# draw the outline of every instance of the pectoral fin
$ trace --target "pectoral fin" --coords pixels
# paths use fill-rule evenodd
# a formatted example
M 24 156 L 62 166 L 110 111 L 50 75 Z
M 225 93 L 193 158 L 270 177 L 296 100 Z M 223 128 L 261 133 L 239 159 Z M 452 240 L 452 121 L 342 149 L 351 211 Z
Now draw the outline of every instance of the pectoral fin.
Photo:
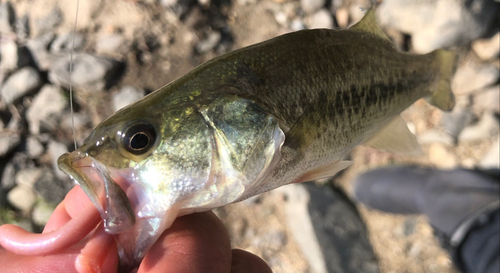
M 410 132 L 405 122 L 399 115 L 385 127 L 369 140 L 364 142 L 363 145 L 372 147 L 379 150 L 396 154 L 401 155 L 422 155 L 423 153 L 422 149 L 417 141 L 415 136 Z
M 328 178 L 334 176 L 335 174 L 348 167 L 352 164 L 352 161 L 337 161 L 330 164 L 321 167 L 310 171 L 304 174 L 298 179 L 293 183 L 298 183 Z

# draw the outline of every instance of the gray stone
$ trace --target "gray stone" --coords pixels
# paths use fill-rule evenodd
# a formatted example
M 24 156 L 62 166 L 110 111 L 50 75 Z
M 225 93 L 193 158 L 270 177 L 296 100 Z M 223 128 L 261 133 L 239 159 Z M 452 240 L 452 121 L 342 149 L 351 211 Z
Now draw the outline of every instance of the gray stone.
M 42 173 L 42 170 L 37 168 L 26 168 L 28 169 L 23 169 L 16 173 L 15 177 L 15 181 L 17 185 L 21 185 L 22 184 L 31 187 L 33 187 L 37 180 L 41 177 Z
M 84 88 L 88 90 L 93 90 L 98 91 L 108 87 L 119 79 L 123 72 L 123 63 L 112 59 L 100 57 L 84 53 L 75 53 L 73 56 L 72 84 L 76 87 Z M 71 59 L 69 53 L 60 57 L 53 63 L 49 73 L 49 80 L 55 84 L 68 88 L 70 85 L 70 69 Z
M 50 205 L 46 202 L 40 201 L 35 206 L 33 210 L 32 215 L 33 222 L 37 225 L 41 226 L 45 226 L 50 218 L 55 209 L 55 207 Z
M 98 40 L 96 44 L 96 52 L 100 53 L 109 54 L 115 54 L 124 43 L 125 42 L 125 38 L 120 34 L 113 34 L 106 36 Z
M 483 60 L 489 60 L 499 56 L 500 48 L 500 32 L 498 32 L 492 37 L 487 39 L 483 39 L 477 40 L 472 43 L 472 48 L 477 55 Z
M 26 118 L 28 122 L 30 133 L 36 135 L 40 133 L 42 128 L 49 129 L 53 129 L 57 126 L 64 109 L 67 106 L 68 102 L 61 92 L 60 88 L 52 85 L 44 85 L 36 96 L 35 96 L 31 105 L 26 112 Z
M 195 48 L 198 53 L 205 53 L 213 49 L 217 46 L 221 39 L 221 33 L 217 31 L 212 31 L 207 35 L 206 39 L 203 40 L 198 43 Z
M 311 13 L 310 14 L 314 13 L 318 11 L 325 6 L 326 1 L 324 0 L 301 0 L 300 2 L 302 10 L 303 10 L 307 13 Z
M 59 53 L 69 51 L 73 48 L 74 51 L 80 50 L 84 46 L 86 41 L 84 36 L 82 34 L 78 33 L 75 34 L 71 32 L 72 33 L 68 33 L 61 35 L 60 35 L 54 40 L 50 46 L 50 51 L 53 53 Z
M 321 9 L 312 15 L 311 20 L 311 22 L 309 26 L 310 29 L 325 28 L 329 28 L 329 29 L 333 28 L 334 24 L 332 15 L 329 10 L 325 9 Z
M 468 94 L 474 91 L 476 91 L 496 83 L 499 78 L 499 69 L 492 64 L 478 63 L 470 59 L 468 59 L 465 63 L 458 68 L 456 72 L 452 81 L 452 89 L 455 94 L 459 95 Z
M 16 100 L 28 94 L 36 89 L 40 86 L 42 82 L 39 74 L 37 70 L 31 67 L 26 67 L 17 71 L 10 76 L 5 82 L 2 86 L 1 91 L 1 95 L 2 99 L 5 103 L 10 104 Z
M 429 52 L 436 49 L 468 44 L 474 40 L 488 34 L 498 15 L 498 5 L 492 0 L 472 0 L 468 1 L 464 0 L 451 1 L 443 0 L 384 0 L 377 9 L 379 23 L 383 26 L 397 29 L 402 32 L 410 34 L 412 38 L 413 49 L 418 52 L 423 53 Z
M 30 135 L 27 139 L 26 144 L 26 149 L 28 154 L 31 158 L 35 158 L 40 156 L 42 155 L 44 151 L 44 147 L 43 146 L 35 137 L 31 136 Z
M 51 159 L 52 163 L 53 170 L 57 178 L 61 180 L 64 180 L 68 178 L 68 176 L 58 168 L 57 161 L 59 157 L 63 154 L 69 152 L 65 144 L 54 141 L 50 141 L 48 145 L 48 153 Z
M 479 111 L 492 111 L 498 113 L 500 112 L 500 85 L 496 85 L 486 89 L 476 94 L 473 98 L 473 107 Z
M 12 189 L 16 184 L 15 180 L 15 176 L 17 172 L 23 169 L 32 167 L 27 157 L 24 153 L 16 153 L 12 158 L 6 165 L 3 171 L 0 183 L 0 188 L 8 190 Z M 0 200 L 0 204 L 2 204 L 2 200 Z
M 475 117 L 473 113 L 467 108 L 460 107 L 456 107 L 450 112 L 443 112 L 441 123 L 447 133 L 452 137 L 456 139 L 462 130 L 464 128 L 473 122 Z
M 47 203 L 55 205 L 61 202 L 70 189 L 75 185 L 67 176 L 62 180 L 55 177 L 52 171 L 48 170 L 44 170 L 42 175 L 39 180 L 35 184 L 34 189 Z
M 494 169 L 492 168 L 498 169 L 500 166 L 500 149 L 499 145 L 500 139 L 498 136 L 495 142 L 486 153 L 481 160 L 479 164 L 479 167 L 485 169 Z
M 475 141 L 479 140 L 488 139 L 498 134 L 499 132 L 499 121 L 493 113 L 489 112 L 485 112 L 477 124 L 464 128 L 460 134 L 458 139 L 462 142 L 465 141 Z
M 29 212 L 35 203 L 36 199 L 36 196 L 34 192 L 32 187 L 25 185 L 18 185 L 8 192 L 7 197 L 8 202 L 13 206 L 18 209 L 25 213 Z
M 36 32 L 38 36 L 50 32 L 54 31 L 56 27 L 60 25 L 63 21 L 64 20 L 64 16 L 62 12 L 59 7 L 55 7 L 51 12 L 44 17 L 37 20 L 35 20 L 35 24 L 34 24 Z
M 13 132 L 5 131 L 0 131 L 0 157 L 2 157 L 6 155 L 12 151 L 16 148 L 17 148 L 20 143 L 20 138 L 19 134 Z
M 14 25 L 16 21 L 16 16 L 15 11 L 10 1 L 6 1 L 6 2 L 0 4 L 0 34 L 10 34 L 15 31 L 14 30 Z
M 34 39 L 28 40 L 26 45 L 30 52 L 36 66 L 41 70 L 48 70 L 50 67 L 52 62 L 55 57 L 49 53 L 48 48 L 49 44 L 53 41 L 55 37 L 55 33 L 47 33 Z
M 23 41 L 29 38 L 30 34 L 29 16 L 27 14 L 17 20 L 15 26 L 17 37 L 19 40 Z
M 128 85 L 123 87 L 117 93 L 113 94 L 112 99 L 113 108 L 115 112 L 124 107 L 136 101 L 141 99 L 145 94 L 145 90 L 132 86 Z

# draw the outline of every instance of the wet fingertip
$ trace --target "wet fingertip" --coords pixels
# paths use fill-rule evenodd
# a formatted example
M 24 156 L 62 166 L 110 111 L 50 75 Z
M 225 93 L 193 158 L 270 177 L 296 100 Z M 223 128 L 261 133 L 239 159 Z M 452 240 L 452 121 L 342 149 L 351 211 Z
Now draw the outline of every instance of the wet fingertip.
M 231 269 L 231 273 L 272 273 L 272 270 L 264 260 L 258 256 L 249 252 L 239 249 L 233 249 L 232 252 Z

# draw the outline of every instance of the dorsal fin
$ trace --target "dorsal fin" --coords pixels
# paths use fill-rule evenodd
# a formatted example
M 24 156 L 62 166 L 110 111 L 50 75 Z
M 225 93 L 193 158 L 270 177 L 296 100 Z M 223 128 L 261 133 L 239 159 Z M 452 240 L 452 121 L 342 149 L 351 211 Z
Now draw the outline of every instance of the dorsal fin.
M 370 8 L 363 18 L 362 17 L 361 21 L 354 25 L 349 29 L 353 30 L 357 30 L 371 33 L 376 35 L 382 38 L 389 40 L 389 39 L 385 34 L 380 27 L 377 22 L 375 9 L 374 8 Z

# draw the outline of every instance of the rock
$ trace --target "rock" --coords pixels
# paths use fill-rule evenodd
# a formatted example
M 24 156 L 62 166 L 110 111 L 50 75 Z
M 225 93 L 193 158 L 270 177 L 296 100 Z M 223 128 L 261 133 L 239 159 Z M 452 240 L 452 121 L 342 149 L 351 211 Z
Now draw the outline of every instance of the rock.
M 15 11 L 10 1 L 6 1 L 6 2 L 0 4 L 0 34 L 10 34 L 15 31 L 14 30 L 14 25 L 16 21 L 16 16 Z
M 326 1 L 324 0 L 301 0 L 300 2 L 302 10 L 303 10 L 307 13 L 312 14 L 318 11 L 325 6 Z
M 117 93 L 113 94 L 112 99 L 113 108 L 115 112 L 124 107 L 140 99 L 145 95 L 145 91 L 142 89 L 132 86 L 128 85 L 123 87 Z
M 74 122 L 75 128 L 82 128 L 87 126 L 89 125 L 91 121 L 90 117 L 86 114 L 82 113 L 74 113 L 73 115 L 73 119 L 71 118 L 71 114 L 70 110 L 66 110 L 62 116 L 61 124 L 61 128 L 67 131 L 72 131 L 73 125 L 73 120 Z
M 64 109 L 67 106 L 68 102 L 61 92 L 60 88 L 52 85 L 44 85 L 41 89 L 39 93 L 35 96 L 31 105 L 26 112 L 26 116 L 29 126 L 30 134 L 36 135 L 43 131 L 42 129 L 46 129 L 45 131 L 53 130 L 57 126 Z
M 457 166 L 458 163 L 455 155 L 450 149 L 443 145 L 438 143 L 434 143 L 430 145 L 428 153 L 429 159 L 430 162 L 440 168 L 447 169 L 451 169 Z
M 293 31 L 297 31 L 305 29 L 306 27 L 305 25 L 300 18 L 295 18 L 290 24 L 289 28 Z
M 59 53 L 68 51 L 69 52 L 72 48 L 76 51 L 80 50 L 84 46 L 86 41 L 84 36 L 83 35 L 78 33 L 75 34 L 71 32 L 59 36 L 54 40 L 50 46 L 50 51 L 53 53 Z
M 11 205 L 25 213 L 29 212 L 33 206 L 36 200 L 36 196 L 33 191 L 32 187 L 25 185 L 18 185 L 8 192 L 7 199 Z
M 310 29 L 323 28 L 328 28 L 330 29 L 334 27 L 333 17 L 332 16 L 329 10 L 326 9 L 322 9 L 317 12 L 311 17 L 311 22 L 309 27 Z
M 49 69 L 54 58 L 48 51 L 48 47 L 51 42 L 55 39 L 55 33 L 48 33 L 37 37 L 34 39 L 28 40 L 26 45 L 30 52 L 36 66 L 41 70 L 47 70 Z
M 494 36 L 488 39 L 483 39 L 477 40 L 472 43 L 472 48 L 474 51 L 481 59 L 486 61 L 494 58 L 499 57 L 500 47 L 500 32 L 497 32 Z
M 15 26 L 17 37 L 19 40 L 23 41 L 29 38 L 30 34 L 29 16 L 27 14 L 17 20 Z
M 15 180 L 16 184 L 19 185 L 25 185 L 31 187 L 33 187 L 36 181 L 40 178 L 42 174 L 42 170 L 37 168 L 30 168 L 26 169 L 23 169 L 16 173 Z
M 31 136 L 30 135 L 27 139 L 26 144 L 26 149 L 28 154 L 31 158 L 35 158 L 40 156 L 42 155 L 44 151 L 44 147 L 43 146 L 35 137 Z
M 41 177 L 35 184 L 34 188 L 37 193 L 42 196 L 47 203 L 51 204 L 56 205 L 62 201 L 68 192 L 75 184 L 69 180 L 67 175 L 64 180 L 57 179 L 54 175 L 52 171 L 48 170 L 44 170 Z
M 496 113 L 500 113 L 500 85 L 495 85 L 477 94 L 473 98 L 473 107 L 479 111 L 491 111 Z
M 20 143 L 20 138 L 19 134 L 13 132 L 5 131 L 7 130 L 3 131 L 0 131 L 0 157 L 3 157 L 12 151 L 17 148 Z
M 440 122 L 445 129 L 448 134 L 455 139 L 456 139 L 462 130 L 464 128 L 473 122 L 475 117 L 473 113 L 467 108 L 460 107 L 456 107 L 450 112 L 443 112 L 441 122 Z
M 12 158 L 4 167 L 0 183 L 0 188 L 8 190 L 12 189 L 16 184 L 15 180 L 15 176 L 17 172 L 23 169 L 32 167 L 27 157 L 24 153 L 16 153 Z M 0 200 L 0 204 L 2 204 L 2 200 Z
M 420 53 L 426 53 L 439 48 L 447 48 L 453 46 L 465 45 L 487 34 L 492 27 L 498 15 L 498 5 L 492 0 L 451 1 L 445 0 L 420 0 L 416 1 L 400 0 L 384 0 L 377 9 L 379 23 L 385 27 L 395 28 L 402 32 L 410 34 L 412 38 L 413 49 Z
M 84 53 L 75 53 L 73 56 L 72 84 L 76 87 L 84 88 L 88 90 L 102 90 L 109 87 L 119 79 L 123 73 L 124 67 L 123 63 L 112 59 L 100 57 Z M 69 52 L 63 56 L 58 58 L 53 64 L 49 72 L 49 80 L 55 84 L 68 88 L 70 85 L 70 65 L 71 61 Z
M 485 169 L 498 169 L 500 165 L 500 152 L 499 154 L 500 148 L 499 146 L 500 138 L 497 137 L 496 141 L 490 148 L 486 153 L 481 160 L 479 164 L 479 167 Z
M 466 64 L 460 65 L 455 74 L 451 84 L 453 92 L 457 95 L 461 95 L 468 94 L 472 92 L 494 84 L 498 81 L 499 77 L 499 69 L 493 65 L 489 64 L 481 63 L 477 63 L 469 59 L 469 60 L 464 63 Z
M 54 211 L 55 207 L 50 205 L 45 202 L 41 201 L 42 202 L 37 202 L 33 210 L 32 215 L 33 222 L 37 225 L 41 226 L 45 226 Z
M 50 32 L 54 31 L 54 29 L 62 23 L 64 19 L 64 16 L 60 8 L 56 6 L 51 12 L 41 19 L 35 20 L 35 24 L 34 24 L 37 35 L 38 36 Z
M 125 38 L 120 34 L 112 34 L 107 36 L 106 36 L 98 40 L 96 44 L 96 52 L 100 53 L 109 54 L 115 54 L 124 43 L 125 42 Z
M 432 129 L 428 131 L 417 136 L 418 138 L 418 142 L 423 145 L 426 144 L 439 143 L 451 146 L 455 143 L 454 138 L 453 138 L 448 134 L 442 131 L 436 129 Z
M 489 112 L 485 112 L 477 124 L 467 127 L 460 133 L 459 137 L 459 141 L 471 141 L 487 139 L 491 138 L 499 133 L 499 121 L 493 113 Z
M 31 55 L 28 49 L 24 46 L 18 47 L 14 41 L 10 40 L 0 42 L 0 70 L 3 70 L 3 72 L 10 72 L 28 65 L 32 63 Z
M 195 48 L 196 52 L 200 54 L 205 53 L 213 49 L 217 46 L 221 39 L 221 33 L 217 31 L 211 31 L 207 36 L 207 38 L 201 41 L 197 44 Z
M 55 173 L 57 178 L 61 180 L 64 180 L 68 178 L 68 176 L 58 168 L 57 161 L 58 158 L 63 154 L 68 152 L 67 146 L 63 144 L 55 141 L 50 141 L 48 145 L 48 153 L 51 159 L 54 172 Z
M 40 86 L 42 82 L 39 74 L 37 70 L 31 67 L 26 67 L 19 70 L 14 73 L 6 80 L 1 89 L 1 95 L 2 99 L 5 103 L 10 104 L 16 100 L 28 94 Z
M 339 27 L 343 28 L 347 28 L 347 27 L 349 23 L 349 13 L 348 9 L 344 7 L 339 7 L 335 12 L 335 16 Z

